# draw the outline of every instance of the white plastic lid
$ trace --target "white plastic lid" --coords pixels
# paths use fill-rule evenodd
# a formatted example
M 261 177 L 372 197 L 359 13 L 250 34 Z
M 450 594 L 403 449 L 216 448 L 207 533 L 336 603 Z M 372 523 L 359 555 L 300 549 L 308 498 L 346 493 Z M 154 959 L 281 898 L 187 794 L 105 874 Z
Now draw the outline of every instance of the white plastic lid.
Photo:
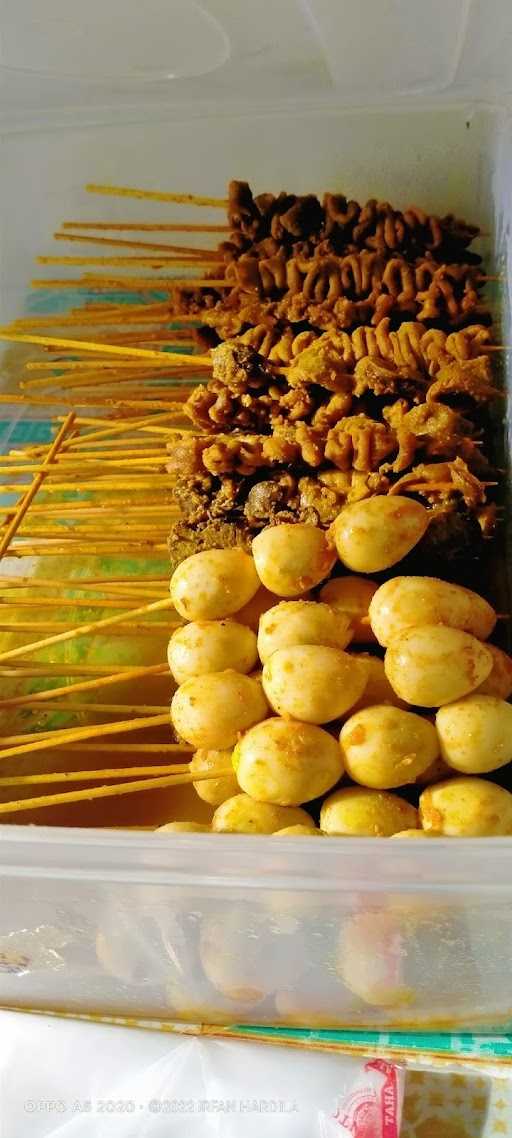
M 170 110 L 178 114 L 226 109 L 239 112 L 259 106 L 312 103 L 372 105 L 401 97 L 485 98 L 502 99 L 512 93 L 512 4 L 507 0 L 221 0 L 0 0 L 0 114 L 5 120 L 48 112 L 113 111 Z

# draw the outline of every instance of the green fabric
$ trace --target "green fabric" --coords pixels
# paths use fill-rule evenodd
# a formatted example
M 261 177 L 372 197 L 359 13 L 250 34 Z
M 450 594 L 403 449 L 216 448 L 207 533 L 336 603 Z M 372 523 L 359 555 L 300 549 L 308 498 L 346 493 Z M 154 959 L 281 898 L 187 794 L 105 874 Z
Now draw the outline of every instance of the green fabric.
M 512 1058 L 512 1034 L 498 1035 L 479 1035 L 470 1033 L 460 1034 L 450 1033 L 440 1034 L 436 1033 L 374 1032 L 351 1030 L 344 1031 L 332 1030 L 313 1030 L 293 1028 L 280 1028 L 249 1026 L 236 1026 L 234 1030 L 243 1035 L 273 1037 L 277 1039 L 290 1039 L 298 1042 L 323 1044 L 338 1044 L 344 1048 L 359 1048 L 367 1046 L 371 1049 L 382 1047 L 399 1049 L 421 1053 L 439 1052 L 451 1055 L 479 1057 Z

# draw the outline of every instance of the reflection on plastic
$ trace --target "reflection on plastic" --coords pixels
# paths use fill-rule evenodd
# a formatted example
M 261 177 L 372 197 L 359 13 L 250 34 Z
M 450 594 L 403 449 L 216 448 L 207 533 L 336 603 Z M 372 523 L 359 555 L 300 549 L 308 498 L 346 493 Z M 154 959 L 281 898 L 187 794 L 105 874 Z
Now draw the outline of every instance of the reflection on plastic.
M 230 49 L 228 37 L 214 16 L 197 0 L 147 0 L 143 6 L 136 0 L 124 0 L 120 3 L 106 3 L 102 0 L 89 0 L 86 5 L 77 0 L 46 0 L 43 6 L 39 0 L 4 0 L 0 5 L 2 29 L 0 44 L 0 67 L 43 75 L 96 81 L 109 79 L 154 80 L 200 76 L 217 69 L 228 60 Z
M 69 936 L 65 931 L 49 925 L 42 925 L 35 928 L 16 930 L 0 937 L 0 974 L 23 976 L 33 971 L 48 970 L 54 971 L 65 967 L 65 960 L 60 951 L 68 944 Z

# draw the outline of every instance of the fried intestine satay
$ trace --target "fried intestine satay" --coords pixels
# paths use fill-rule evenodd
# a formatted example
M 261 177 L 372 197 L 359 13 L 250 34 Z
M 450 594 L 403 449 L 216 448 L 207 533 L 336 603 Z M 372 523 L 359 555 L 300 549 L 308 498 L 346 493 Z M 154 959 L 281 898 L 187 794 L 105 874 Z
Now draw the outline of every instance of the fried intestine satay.
M 277 255 L 269 257 L 244 256 L 226 266 L 225 277 L 233 288 L 262 297 L 281 298 L 281 309 L 285 301 L 292 305 L 320 305 L 335 310 L 341 328 L 362 322 L 362 314 L 367 311 L 373 325 L 390 314 L 409 315 L 431 321 L 442 319 L 454 326 L 460 325 L 470 314 L 485 311 L 479 296 L 480 272 L 467 264 L 440 265 L 426 257 L 412 263 L 397 255 L 388 260 L 378 254 L 367 251 L 349 254 L 343 257 L 327 256 L 307 258 L 299 256 L 287 257 L 283 249 Z
M 224 309 L 222 303 L 204 315 L 208 326 L 214 328 L 222 340 L 235 339 L 253 348 L 271 362 L 285 365 L 292 364 L 307 348 L 321 340 L 324 344 L 332 340 L 336 345 L 347 368 L 352 369 L 358 361 L 366 356 L 378 357 L 394 363 L 399 367 L 416 367 L 434 375 L 442 364 L 454 360 L 468 360 L 480 354 L 485 347 L 492 343 L 492 333 L 488 326 L 481 324 L 469 325 L 462 329 L 449 333 L 441 329 L 429 328 L 420 321 L 405 321 L 395 330 L 391 330 L 391 319 L 385 318 L 377 326 L 361 325 L 350 333 L 333 328 L 326 333 L 313 329 L 297 332 L 294 325 L 284 325 L 273 316 L 272 305 L 261 306 L 262 311 L 241 308 L 238 314 Z M 257 322 L 243 330 L 250 317 Z
M 435 376 L 440 367 L 455 360 L 464 361 L 479 355 L 492 340 L 492 335 L 488 327 L 479 323 L 453 333 L 447 333 L 440 329 L 429 329 L 420 322 L 406 321 L 395 330 L 391 330 L 391 322 L 388 317 L 376 327 L 360 326 L 352 332 L 324 333 L 311 330 L 296 333 L 291 325 L 282 332 L 277 324 L 260 323 L 237 336 L 238 341 L 252 347 L 271 362 L 286 365 L 294 365 L 298 358 L 308 359 L 301 354 L 314 345 L 325 345 L 332 343 L 343 360 L 346 369 L 352 370 L 358 361 L 368 356 L 391 362 L 399 368 L 414 368 Z
M 344 294 L 335 269 L 333 275 L 320 259 L 316 259 L 308 287 L 308 292 L 287 290 L 274 299 L 262 296 L 256 291 L 246 291 L 235 283 L 221 297 L 218 287 L 198 293 L 176 289 L 170 315 L 174 319 L 184 314 L 195 316 L 207 326 L 215 329 L 221 339 L 231 338 L 257 325 L 265 324 L 269 327 L 305 324 L 318 330 L 350 331 L 361 325 L 377 326 L 391 316 L 395 327 L 405 320 L 417 319 L 435 327 L 463 329 L 476 320 L 490 324 L 490 313 L 479 294 L 479 283 L 470 275 L 445 276 L 445 270 L 440 266 L 428 287 L 414 291 L 409 284 L 399 293 L 387 291 L 387 285 L 376 286 L 368 295 L 359 298 Z M 424 285 L 427 271 L 435 274 L 434 262 L 429 262 L 430 269 L 419 275 L 420 283 Z M 387 277 L 393 289 L 397 289 L 397 277 L 390 272 Z M 472 274 L 471 266 L 451 266 L 450 270 L 462 268 Z
M 203 436 L 190 441 L 190 449 L 197 467 L 196 472 L 203 471 L 218 477 L 234 474 L 252 476 L 259 470 L 294 466 L 316 470 L 326 465 L 346 473 L 352 470 L 364 473 L 400 474 L 410 468 L 418 456 L 454 460 L 468 444 L 468 458 L 472 442 L 472 425 L 451 409 L 438 404 L 435 410 L 430 406 L 422 405 L 389 421 L 377 421 L 363 413 L 341 417 L 333 426 L 318 427 L 301 422 L 280 428 L 270 435 L 235 435 Z M 180 448 L 178 465 L 175 451 L 171 460 L 174 471 L 187 465 Z
M 308 376 L 316 375 L 316 381 L 329 386 L 327 379 L 331 367 L 342 364 L 345 371 L 361 370 L 365 358 L 380 362 L 403 377 L 419 375 L 435 376 L 444 366 L 454 362 L 460 364 L 479 358 L 488 383 L 490 376 L 489 358 L 483 353 L 491 338 L 489 330 L 484 325 L 473 325 L 461 332 L 448 334 L 440 329 L 428 329 L 419 322 L 406 322 L 395 331 L 390 331 L 390 320 L 382 322 L 376 329 L 363 326 L 351 333 L 325 333 L 306 345 L 304 341 L 296 346 L 301 349 L 294 354 L 287 375 L 290 386 L 303 383 Z

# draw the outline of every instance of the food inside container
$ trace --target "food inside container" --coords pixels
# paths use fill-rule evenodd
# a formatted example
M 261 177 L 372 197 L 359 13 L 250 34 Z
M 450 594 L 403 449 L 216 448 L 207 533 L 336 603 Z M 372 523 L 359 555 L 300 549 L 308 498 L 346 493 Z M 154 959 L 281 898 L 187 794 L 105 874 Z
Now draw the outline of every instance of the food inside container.
M 96 584 L 121 611 L 77 627 L 2 651 L 4 664 L 107 632 L 156 635 L 173 628 L 167 651 L 170 680 L 176 686 L 168 718 L 165 704 L 133 704 L 132 720 L 13 736 L 6 760 L 70 746 L 93 754 L 100 738 L 113 755 L 111 736 L 154 729 L 159 737 L 128 745 L 144 756 L 139 766 L 96 769 L 97 785 L 62 791 L 61 781 L 92 782 L 96 771 L 63 767 L 21 775 L 22 798 L 1 804 L 5 816 L 113 799 L 145 791 L 191 785 L 199 794 L 199 817 L 164 819 L 162 831 L 202 830 L 269 833 L 301 827 L 328 835 L 390 836 L 419 829 L 434 836 L 509 834 L 508 790 L 473 778 L 508 767 L 512 658 L 488 642 L 499 622 L 493 604 L 463 581 L 483 582 L 498 528 L 499 478 L 492 450 L 492 410 L 500 396 L 493 364 L 492 313 L 483 294 L 489 275 L 473 245 L 480 229 L 450 214 L 440 216 L 371 199 L 362 205 L 341 195 L 254 194 L 247 182 L 231 181 L 226 201 L 191 196 L 192 205 L 227 208 L 226 238 L 205 247 L 167 246 L 168 301 L 139 303 L 128 290 L 157 287 L 166 278 L 119 276 L 125 304 L 91 305 L 89 289 L 104 287 L 105 278 L 84 275 L 87 304 L 65 316 L 21 317 L 2 332 L 8 342 L 38 346 L 57 358 L 28 360 L 20 388 L 28 401 L 51 391 L 73 409 L 58 422 L 52 444 L 7 455 L 7 471 L 34 477 L 6 518 L 0 553 L 27 555 L 27 540 L 43 541 L 50 557 L 54 540 L 120 552 L 153 550 L 169 515 L 170 596 L 151 601 L 167 584 L 148 570 Z M 144 239 L 112 236 L 107 223 L 64 222 L 60 239 L 115 246 L 113 255 L 39 257 L 42 263 L 155 268 Z M 63 337 L 57 321 L 91 322 L 100 339 Z M 105 419 L 81 417 L 79 400 L 100 387 Z M 5 709 L 38 711 L 53 693 L 50 686 L 31 701 L 4 700 Z M 148 766 L 146 744 L 174 752 L 179 764 Z M 93 194 L 146 199 L 146 191 L 90 185 Z M 28 793 L 52 773 L 57 787 L 53 795 Z M 56 713 L 88 711 L 90 704 L 70 706 L 65 690 Z M 434 775 L 441 760 L 445 775 L 464 774 L 448 788 Z M 152 825 L 136 797 L 137 822 Z M 108 714 L 116 705 L 99 704 L 89 709 Z M 144 492 L 140 506 L 130 498 L 139 488 Z M 21 601 L 31 607 L 23 579 Z M 138 650 L 127 663 L 140 668 Z M 427 775 L 421 797 L 415 782 Z M 183 264 L 190 278 L 175 276 Z M 16 786 L 16 771 L 3 786 Z
M 406 178 L 405 155 L 387 180 L 372 170 L 369 128 L 361 122 L 365 166 L 329 169 L 327 136 L 312 144 L 325 154 L 310 182 L 295 163 L 240 167 L 227 192 L 217 180 L 191 178 L 192 199 L 150 188 L 172 180 L 143 176 L 123 158 L 120 177 L 95 162 L 89 176 L 114 182 L 54 205 L 62 222 L 55 256 L 45 244 L 35 302 L 6 329 L 8 372 L 19 381 L 31 422 L 53 419 L 46 437 L 6 447 L 5 486 L 38 484 L 24 517 L 8 488 L 2 595 L 9 629 L 2 644 L 4 734 L 1 808 L 8 879 L 17 892 L 3 931 L 6 965 L 0 995 L 6 1003 L 166 1016 L 182 1020 L 445 1026 L 504 1022 L 510 1006 L 501 984 L 509 911 L 490 893 L 508 889 L 510 668 L 504 574 L 503 359 L 508 342 L 495 299 L 506 290 L 503 263 L 496 255 L 489 186 L 471 184 L 473 143 L 462 137 L 468 177 L 443 186 Z M 455 112 L 446 127 L 450 141 L 487 127 Z M 433 139 L 434 111 L 414 127 Z M 29 865 L 43 848 L 39 883 Z M 87 992 L 76 991 L 76 975 L 87 976 Z

